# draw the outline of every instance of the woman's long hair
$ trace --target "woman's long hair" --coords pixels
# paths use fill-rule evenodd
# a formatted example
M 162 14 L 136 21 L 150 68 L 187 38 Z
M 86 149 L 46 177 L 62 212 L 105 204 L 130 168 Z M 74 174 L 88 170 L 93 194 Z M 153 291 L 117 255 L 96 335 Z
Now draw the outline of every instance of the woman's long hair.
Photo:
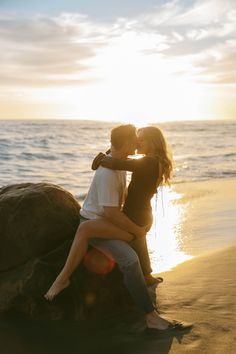
M 169 146 L 168 146 L 161 130 L 157 127 L 152 126 L 148 126 L 139 129 L 138 132 L 143 132 L 143 137 L 148 143 L 150 147 L 150 151 L 151 151 L 158 157 L 159 163 L 159 172 L 160 174 L 157 181 L 157 187 L 160 185 L 170 184 L 170 181 L 173 168 L 172 159 Z

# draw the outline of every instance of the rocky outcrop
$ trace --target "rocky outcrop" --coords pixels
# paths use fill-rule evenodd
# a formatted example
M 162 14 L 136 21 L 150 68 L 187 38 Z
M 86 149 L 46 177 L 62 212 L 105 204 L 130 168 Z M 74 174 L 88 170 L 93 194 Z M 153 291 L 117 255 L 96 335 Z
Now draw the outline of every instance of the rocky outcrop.
M 58 186 L 47 184 L 29 184 L 21 184 L 8 186 L 0 189 L 0 266 L 0 272 L 9 270 L 35 257 L 41 256 L 54 249 L 66 240 L 72 238 L 79 224 L 79 214 L 80 206 L 73 196 L 68 192 Z
M 93 249 L 85 263 L 80 266 L 72 276 L 70 286 L 62 292 L 51 302 L 46 301 L 43 296 L 62 267 L 66 259 L 76 230 L 79 224 L 79 214 L 80 206 L 76 199 L 67 191 L 58 186 L 44 183 L 35 184 L 27 183 L 7 186 L 0 189 L 0 312 L 13 311 L 20 311 L 34 318 L 42 318 L 59 319 L 64 318 L 79 319 L 84 317 L 104 315 L 107 311 L 111 311 L 118 307 L 130 307 L 131 303 L 129 296 L 123 284 L 122 277 L 116 266 L 111 264 L 110 260 L 100 252 Z M 92 260 L 91 267 L 87 267 L 90 257 Z M 100 269 L 106 270 L 98 273 L 93 272 Z

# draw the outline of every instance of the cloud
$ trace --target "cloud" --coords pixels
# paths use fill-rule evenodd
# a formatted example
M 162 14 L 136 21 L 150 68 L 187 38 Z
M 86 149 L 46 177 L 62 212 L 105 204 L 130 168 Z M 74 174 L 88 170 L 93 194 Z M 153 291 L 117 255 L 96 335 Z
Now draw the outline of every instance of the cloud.
M 186 1 L 174 0 L 154 8 L 152 12 L 128 18 L 119 18 L 112 23 L 103 23 L 93 21 L 86 16 L 75 13 L 63 13 L 53 17 L 46 15 L 36 15 L 30 18 L 11 14 L 0 14 L 0 43 L 1 47 L 0 66 L 0 85 L 6 87 L 40 87 L 84 85 L 101 80 L 108 64 L 115 72 L 119 64 L 119 56 L 123 57 L 123 65 L 125 65 L 125 60 L 139 55 L 145 57 L 155 56 L 170 65 L 175 61 L 179 66 L 169 72 L 188 76 L 191 67 L 191 77 L 197 81 L 220 83 L 236 83 L 234 64 L 235 54 L 236 20 L 236 4 L 234 0 L 208 0 Z M 103 61 L 101 54 L 107 52 L 109 60 L 114 60 L 115 63 Z M 133 66 L 129 59 L 127 65 Z
M 84 74 L 90 70 L 89 65 L 85 62 L 95 56 L 97 49 L 104 45 L 103 40 L 99 35 L 95 36 L 93 28 L 89 28 L 89 24 L 87 20 L 84 16 L 77 15 L 77 16 L 62 15 L 57 18 L 52 18 L 45 16 L 36 16 L 32 19 L 13 16 L 4 18 L 0 17 L 0 41 L 2 52 L 0 59 L 0 68 L 1 84 L 30 85 L 36 86 L 46 85 L 73 84 L 77 82 L 79 84 L 92 80 Z
M 212 24 L 222 24 L 223 20 L 228 19 L 229 14 L 236 9 L 235 2 L 232 0 L 199 0 L 194 2 L 190 8 L 186 9 L 182 8 L 174 18 L 171 18 L 168 24 L 172 26 L 189 26 L 194 27 L 205 26 L 209 26 Z M 176 3 L 180 5 L 180 1 Z
M 183 68 L 180 68 L 179 74 L 184 75 L 188 75 L 189 66 L 192 66 L 192 70 L 195 74 L 196 81 L 215 83 L 236 83 L 235 67 L 234 63 L 236 48 L 234 38 L 236 38 L 236 2 L 233 0 L 201 0 L 190 2 L 186 7 L 186 2 L 175 0 L 169 2 L 158 8 L 150 14 L 144 15 L 140 21 L 142 29 L 154 33 L 166 36 L 166 48 L 163 49 L 162 53 L 168 61 L 170 58 L 187 63 L 185 72 Z M 156 50 L 152 50 L 153 55 Z
M 223 84 L 236 84 L 236 40 L 229 40 L 222 44 L 219 44 L 213 48 L 204 51 L 204 52 L 194 59 L 196 67 L 201 68 L 201 73 L 198 78 L 203 82 Z

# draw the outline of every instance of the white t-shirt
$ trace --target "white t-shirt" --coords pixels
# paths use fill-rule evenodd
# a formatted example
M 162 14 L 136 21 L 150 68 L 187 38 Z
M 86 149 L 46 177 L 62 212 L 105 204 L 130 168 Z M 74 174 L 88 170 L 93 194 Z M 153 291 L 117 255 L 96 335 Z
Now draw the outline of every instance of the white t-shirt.
M 80 214 L 84 217 L 90 219 L 95 219 L 104 216 L 104 206 L 121 207 L 124 197 L 126 185 L 126 172 L 108 169 L 100 166 L 96 171 L 89 190 L 87 196 L 81 209 Z

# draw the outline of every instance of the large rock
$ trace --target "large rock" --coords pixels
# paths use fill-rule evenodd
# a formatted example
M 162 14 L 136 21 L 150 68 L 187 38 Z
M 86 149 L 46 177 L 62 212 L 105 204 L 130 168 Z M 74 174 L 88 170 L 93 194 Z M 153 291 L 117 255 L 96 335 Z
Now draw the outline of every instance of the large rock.
M 130 307 L 131 303 L 127 292 L 123 284 L 122 277 L 116 266 L 110 268 L 110 261 L 101 252 L 92 250 L 92 266 L 88 269 L 82 264 L 72 276 L 70 286 L 59 294 L 51 304 L 45 300 L 43 296 L 62 267 L 68 254 L 74 236 L 79 223 L 79 214 L 80 206 L 75 198 L 67 191 L 58 186 L 44 183 L 35 184 L 27 183 L 7 186 L 0 189 L 0 312 L 13 311 L 21 311 L 35 318 L 48 318 L 55 319 L 66 318 L 79 319 L 91 315 L 103 315 L 108 311 L 114 310 L 117 306 Z M 99 274 L 92 272 L 90 268 L 112 270 L 107 274 Z
M 58 186 L 43 183 L 35 184 L 26 183 L 28 184 L 21 184 L 8 186 L 0 189 L 0 266 L 0 272 L 8 270 L 25 263 L 28 260 L 45 254 L 54 249 L 64 241 L 72 238 L 79 224 L 79 213 L 80 207 L 78 203 L 71 194 Z

